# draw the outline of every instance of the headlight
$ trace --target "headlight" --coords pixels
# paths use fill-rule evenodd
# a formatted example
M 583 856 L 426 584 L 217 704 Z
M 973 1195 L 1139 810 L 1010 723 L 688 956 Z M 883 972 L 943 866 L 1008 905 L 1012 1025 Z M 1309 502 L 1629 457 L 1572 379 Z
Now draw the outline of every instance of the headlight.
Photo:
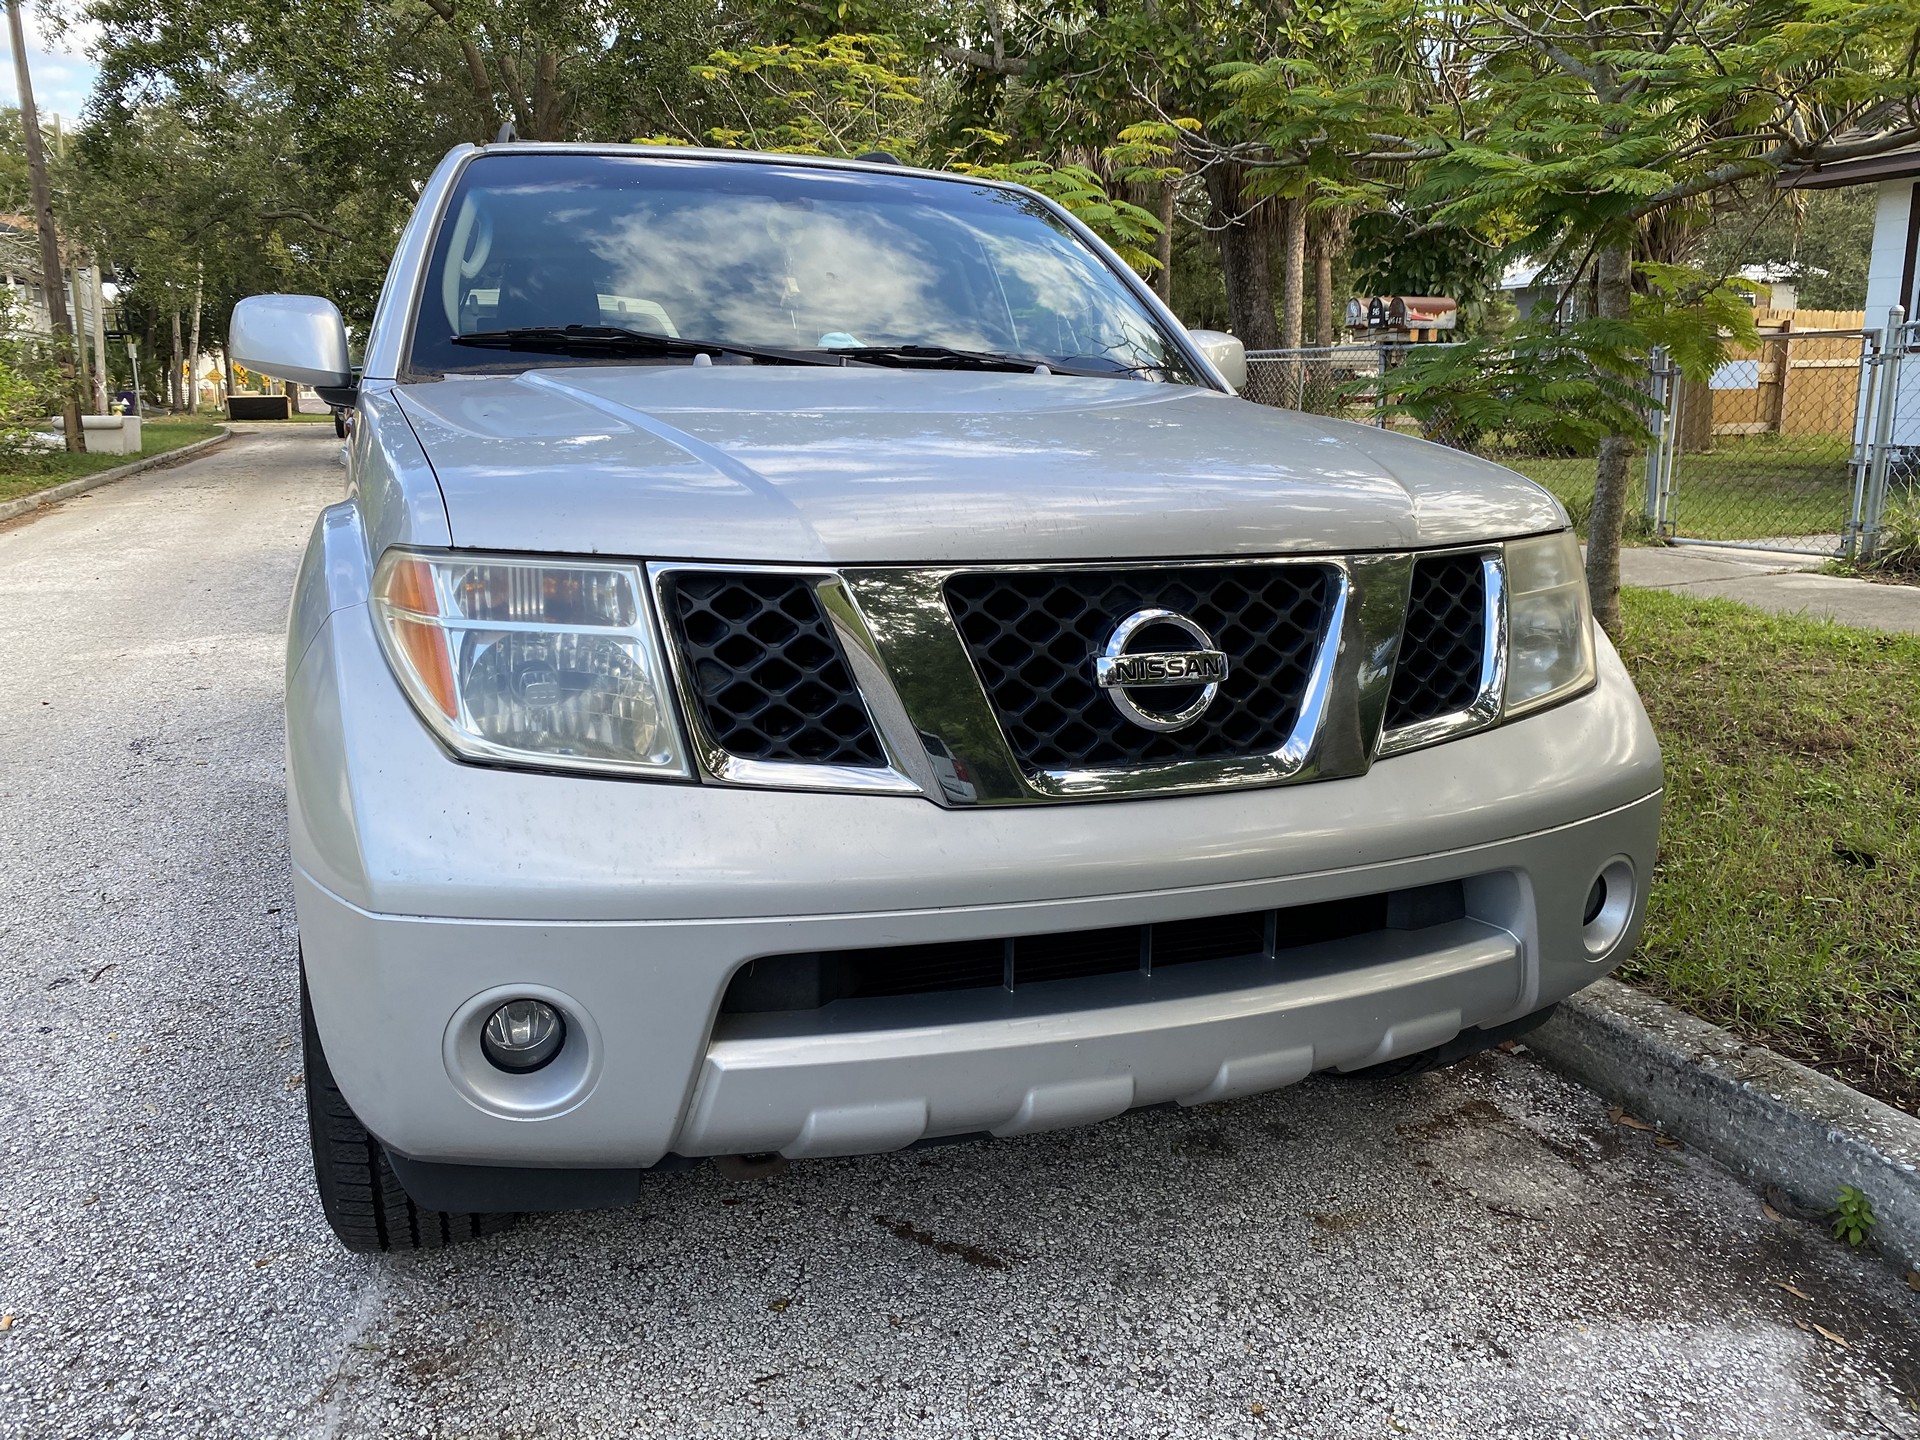
M 384 554 L 375 576 L 373 602 L 377 630 L 390 663 L 416 709 L 448 746 L 463 757 L 563 768 L 684 776 L 688 773 L 668 689 L 665 666 L 650 623 L 642 573 L 637 566 L 394 551 Z
M 1508 655 L 1505 684 L 1505 713 L 1510 717 L 1565 698 L 1592 685 L 1596 673 L 1591 612 L 1578 543 L 1572 531 L 1505 544 L 1505 583 L 1508 611 Z

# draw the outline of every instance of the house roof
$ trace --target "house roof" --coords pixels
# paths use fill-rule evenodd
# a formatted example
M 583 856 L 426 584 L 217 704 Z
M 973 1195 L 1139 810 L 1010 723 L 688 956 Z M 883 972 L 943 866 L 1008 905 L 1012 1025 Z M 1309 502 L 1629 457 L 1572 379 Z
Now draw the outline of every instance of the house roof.
M 1779 188 L 1825 189 L 1920 177 L 1920 146 L 1909 146 L 1880 154 L 1830 163 L 1786 173 L 1776 182 Z

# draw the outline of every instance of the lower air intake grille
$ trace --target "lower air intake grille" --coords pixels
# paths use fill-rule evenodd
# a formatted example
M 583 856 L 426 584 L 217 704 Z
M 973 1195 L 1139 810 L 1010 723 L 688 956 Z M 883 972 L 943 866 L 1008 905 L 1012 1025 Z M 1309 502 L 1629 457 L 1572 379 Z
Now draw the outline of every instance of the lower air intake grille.
M 1480 690 L 1485 655 L 1487 590 L 1483 558 L 1480 554 L 1452 554 L 1419 558 L 1414 567 L 1408 608 L 1385 723 L 1388 730 L 1456 713 L 1470 706 Z
M 672 571 L 665 579 L 667 613 L 701 719 L 721 750 L 743 759 L 878 768 L 886 764 L 884 753 L 808 576 L 776 574 Z
M 1136 972 L 1149 981 L 1153 972 L 1199 964 L 1265 958 L 1290 950 L 1384 930 L 1416 930 L 1457 920 L 1465 914 L 1464 887 L 1456 880 L 1414 889 L 1281 909 L 1138 926 L 992 939 L 771 956 L 752 961 L 736 973 L 722 1002 L 722 1013 L 734 1014 L 816 1010 L 837 1001 L 1010 987 L 1017 990 L 1058 981 Z
M 1280 750 L 1293 730 L 1329 615 L 1334 589 L 1333 572 L 1323 566 L 1298 565 L 1178 566 L 1157 569 L 963 572 L 948 579 L 947 602 L 1016 759 L 1031 772 L 1261 755 Z M 1205 715 L 1177 732 L 1155 732 L 1126 719 L 1095 681 L 1094 660 L 1120 621 L 1145 608 L 1169 609 L 1196 622 L 1229 658 L 1230 672 Z M 1161 689 L 1153 693 L 1157 710 L 1177 711 L 1195 691 Z

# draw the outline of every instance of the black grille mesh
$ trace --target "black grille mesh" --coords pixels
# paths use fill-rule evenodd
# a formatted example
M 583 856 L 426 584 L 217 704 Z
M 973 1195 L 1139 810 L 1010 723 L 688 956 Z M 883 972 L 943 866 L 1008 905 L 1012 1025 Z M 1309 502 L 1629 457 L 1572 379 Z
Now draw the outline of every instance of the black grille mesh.
M 1133 973 L 1143 978 L 1139 999 L 1152 998 L 1151 975 L 1188 966 L 1269 957 L 1300 948 L 1389 929 L 1419 930 L 1460 919 L 1466 913 L 1462 883 L 1450 881 L 1411 890 L 1347 898 L 1280 909 L 1099 930 L 771 956 L 756 959 L 737 971 L 722 1002 L 723 1014 L 815 1010 L 838 1001 L 1046 984 L 1054 981 Z
M 1482 557 L 1476 553 L 1424 557 L 1415 563 L 1407 612 L 1385 723 L 1391 729 L 1455 713 L 1470 705 L 1479 691 L 1485 652 L 1487 591 Z
M 880 768 L 885 755 L 808 577 L 755 573 L 673 572 L 665 586 L 674 635 L 705 725 L 723 751 L 744 759 Z
M 970 572 L 950 577 L 946 595 L 957 626 L 1017 759 L 1029 772 L 1258 755 L 1280 749 L 1294 727 L 1334 593 L 1330 570 L 1309 565 L 1172 567 L 1167 569 Z M 1146 607 L 1170 609 L 1195 621 L 1230 659 L 1230 672 L 1204 716 L 1172 734 L 1148 730 L 1124 718 L 1094 680 L 1093 660 L 1121 619 Z M 1190 690 L 1136 691 L 1156 709 L 1177 710 Z

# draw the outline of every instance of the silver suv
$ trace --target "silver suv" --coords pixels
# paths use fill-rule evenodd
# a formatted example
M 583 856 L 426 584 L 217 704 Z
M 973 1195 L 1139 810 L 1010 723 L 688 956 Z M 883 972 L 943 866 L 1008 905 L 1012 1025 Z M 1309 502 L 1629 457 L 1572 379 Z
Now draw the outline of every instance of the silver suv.
M 1457 1058 L 1527 1027 L 1630 950 L 1643 912 L 1661 802 L 1659 751 L 1626 673 L 1591 619 L 1574 537 L 1556 501 L 1509 470 L 1401 435 L 1250 404 L 1232 394 L 1245 358 L 1229 336 L 1192 336 L 1085 226 L 1025 188 L 874 163 L 683 150 L 502 144 L 449 154 L 404 233 L 356 374 L 338 312 L 316 297 L 256 297 L 234 315 L 235 358 L 353 407 L 347 498 L 320 516 L 296 586 L 288 645 L 288 780 L 315 1169 L 328 1220 L 352 1249 L 431 1247 L 494 1230 L 516 1212 L 623 1204 L 654 1170 L 708 1156 L 765 1163 L 1086 1124 L 1147 1104 L 1228 1101 L 1329 1069 L 1396 1074 Z

